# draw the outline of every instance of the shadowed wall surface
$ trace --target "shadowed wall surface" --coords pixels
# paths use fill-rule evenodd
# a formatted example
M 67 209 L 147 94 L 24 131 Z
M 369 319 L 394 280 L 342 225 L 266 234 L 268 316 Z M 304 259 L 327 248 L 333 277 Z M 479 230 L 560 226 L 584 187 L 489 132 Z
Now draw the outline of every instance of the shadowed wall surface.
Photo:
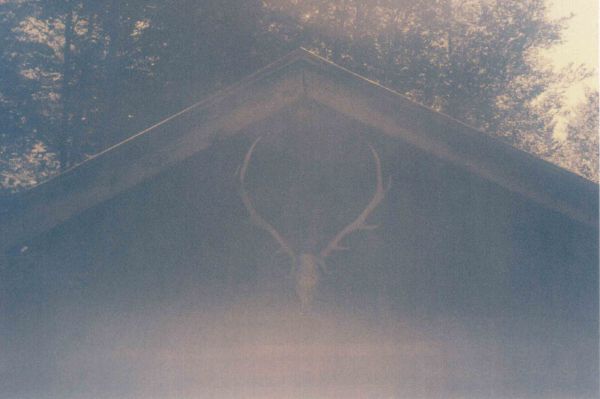
M 591 398 L 598 394 L 598 230 L 546 208 L 397 139 L 388 137 L 309 100 L 289 107 L 235 135 L 216 140 L 209 148 L 10 251 L 0 271 L 0 380 L 0 395 L 10 398 L 328 398 L 433 397 L 500 398 L 524 397 Z M 248 171 L 247 185 L 257 208 L 299 252 L 316 251 L 363 210 L 375 187 L 375 168 L 367 144 L 372 144 L 381 157 L 384 177 L 393 179 L 389 192 L 369 220 L 380 228 L 351 234 L 344 242 L 350 248 L 326 258 L 327 273 L 322 272 L 311 312 L 301 312 L 294 291 L 291 261 L 280 254 L 272 237 L 251 223 L 240 198 L 239 168 L 253 139 L 262 136 Z

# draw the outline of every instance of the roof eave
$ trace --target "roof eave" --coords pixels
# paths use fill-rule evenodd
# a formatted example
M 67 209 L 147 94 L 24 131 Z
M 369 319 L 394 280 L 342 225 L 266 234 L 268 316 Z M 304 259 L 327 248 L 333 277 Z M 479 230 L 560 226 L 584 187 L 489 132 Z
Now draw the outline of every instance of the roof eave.
M 303 98 L 309 98 L 393 137 L 399 138 L 444 160 L 460 166 L 513 192 L 518 193 L 550 209 L 560 212 L 577 221 L 597 228 L 598 212 L 598 185 L 523 152 L 445 115 L 418 104 L 399 94 L 334 64 L 303 49 L 298 49 L 237 83 L 169 117 L 102 152 L 81 164 L 19 196 L 19 206 L 0 226 L 0 249 L 4 250 L 49 229 L 155 175 L 165 168 L 209 147 L 219 137 L 234 134 L 254 123 Z M 110 164 L 111 168 L 101 167 Z

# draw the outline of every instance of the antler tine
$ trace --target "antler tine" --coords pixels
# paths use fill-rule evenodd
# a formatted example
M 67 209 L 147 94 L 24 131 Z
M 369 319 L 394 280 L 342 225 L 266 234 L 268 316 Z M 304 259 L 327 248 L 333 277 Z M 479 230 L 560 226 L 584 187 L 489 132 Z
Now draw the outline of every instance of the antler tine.
M 372 198 L 366 207 L 356 219 L 341 230 L 328 244 L 320 253 L 321 258 L 324 259 L 334 251 L 347 249 L 346 247 L 340 246 L 340 242 L 344 239 L 344 237 L 356 231 L 363 230 L 372 230 L 378 227 L 378 225 L 374 225 L 366 224 L 366 220 L 369 216 L 378 206 L 385 196 L 386 189 L 384 189 L 380 158 L 374 147 L 370 144 L 368 144 L 369 147 L 374 159 L 376 168 L 376 189 Z M 391 183 L 391 178 L 388 187 Z
M 254 150 L 256 146 L 261 139 L 260 135 L 252 144 L 245 156 L 243 164 L 240 170 L 241 196 L 243 202 L 248 212 L 253 223 L 267 231 L 275 240 L 280 246 L 283 251 L 293 260 L 295 259 L 295 253 L 291 247 L 275 228 L 275 227 L 262 217 L 254 207 L 250 197 L 244 186 L 244 179 Z

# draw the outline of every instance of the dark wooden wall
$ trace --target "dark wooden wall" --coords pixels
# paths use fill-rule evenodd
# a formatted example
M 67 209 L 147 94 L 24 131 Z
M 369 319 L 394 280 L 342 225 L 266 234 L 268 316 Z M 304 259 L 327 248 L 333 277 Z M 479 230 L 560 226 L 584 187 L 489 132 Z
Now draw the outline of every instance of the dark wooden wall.
M 287 306 L 291 313 L 298 312 L 289 260 L 277 253 L 277 245 L 264 231 L 251 224 L 239 196 L 238 168 L 254 136 L 263 135 L 248 173 L 247 183 L 258 208 L 300 252 L 314 249 L 358 214 L 372 193 L 375 171 L 366 143 L 372 143 L 381 155 L 384 175 L 393 181 L 384 201 L 370 219 L 381 226 L 372 232 L 355 233 L 345 241 L 350 249 L 327 258 L 328 274 L 322 273 L 313 312 L 333 311 L 384 325 L 395 319 L 456 351 L 441 383 L 447 393 L 533 397 L 554 394 L 591 398 L 597 391 L 598 361 L 598 235 L 597 231 L 436 159 L 405 144 L 350 124 L 331 130 L 325 110 L 298 110 L 241 135 L 222 140 L 207 150 L 135 188 L 14 249 L 0 271 L 0 318 L 3 347 L 0 372 L 8 382 L 7 396 L 57 390 L 87 383 L 64 382 L 58 374 L 64 352 L 85 351 L 91 334 L 100 324 L 143 323 L 173 314 L 267 298 L 262 303 Z M 127 367 L 119 364 L 114 374 L 105 373 L 105 383 L 119 396 L 118 386 Z M 97 348 L 118 344 L 122 337 L 112 331 L 91 345 Z M 302 122 L 309 111 L 323 116 Z M 138 391 L 131 387 L 120 393 L 123 398 Z M 97 373 L 93 360 L 86 372 Z M 142 342 L 153 334 L 150 326 Z

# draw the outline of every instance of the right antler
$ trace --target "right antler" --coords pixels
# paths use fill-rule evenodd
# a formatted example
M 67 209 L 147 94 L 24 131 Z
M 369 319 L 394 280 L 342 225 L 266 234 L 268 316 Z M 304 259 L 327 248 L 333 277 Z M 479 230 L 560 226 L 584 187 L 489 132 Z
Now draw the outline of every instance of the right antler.
M 245 156 L 243 164 L 240 171 L 241 195 L 242 200 L 249 214 L 252 221 L 259 227 L 267 231 L 275 240 L 280 246 L 283 251 L 293 260 L 295 259 L 296 255 L 292 248 L 287 242 L 271 224 L 260 215 L 254 207 L 249 195 L 244 186 L 244 180 L 254 148 L 261 139 L 260 135 L 252 144 Z
M 327 258 L 333 251 L 346 249 L 346 247 L 340 246 L 340 242 L 348 235 L 356 231 L 363 230 L 371 230 L 377 228 L 377 225 L 370 225 L 366 223 L 366 220 L 369 216 L 378 206 L 384 198 L 386 190 L 383 186 L 383 182 L 380 157 L 374 147 L 369 144 L 369 147 L 374 159 L 376 168 L 376 190 L 371 200 L 366 207 L 356 219 L 341 230 L 328 244 L 320 253 L 321 260 Z

